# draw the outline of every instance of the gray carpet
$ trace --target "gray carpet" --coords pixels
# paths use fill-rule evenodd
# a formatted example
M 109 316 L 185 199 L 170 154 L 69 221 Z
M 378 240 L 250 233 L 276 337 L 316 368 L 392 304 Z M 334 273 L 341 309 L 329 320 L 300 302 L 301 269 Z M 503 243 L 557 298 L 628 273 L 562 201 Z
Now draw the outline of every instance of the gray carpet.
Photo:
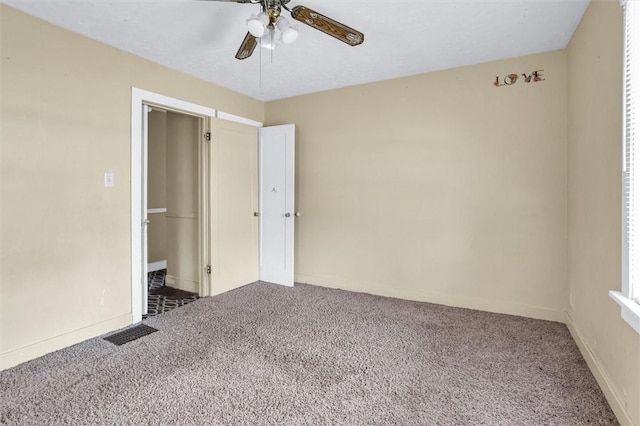
M 100 338 L 93 339 L 0 373 L 0 422 L 8 424 L 112 424 L 337 425 L 467 425 L 618 424 L 564 324 L 373 296 L 304 285 L 287 288 L 260 282 L 213 298 L 203 298 L 181 308 L 144 321 L 159 331 L 119 347 Z

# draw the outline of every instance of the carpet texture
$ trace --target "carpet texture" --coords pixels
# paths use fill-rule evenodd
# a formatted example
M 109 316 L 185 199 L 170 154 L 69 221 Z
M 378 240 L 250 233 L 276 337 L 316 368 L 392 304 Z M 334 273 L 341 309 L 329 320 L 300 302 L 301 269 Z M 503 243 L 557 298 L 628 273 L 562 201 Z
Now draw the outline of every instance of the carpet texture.
M 213 298 L 204 298 L 144 322 L 160 331 L 118 347 L 99 337 L 0 372 L 0 422 L 4 424 L 98 424 L 345 425 L 543 425 L 618 424 L 564 324 L 295 284 L 294 289 L 258 282 Z

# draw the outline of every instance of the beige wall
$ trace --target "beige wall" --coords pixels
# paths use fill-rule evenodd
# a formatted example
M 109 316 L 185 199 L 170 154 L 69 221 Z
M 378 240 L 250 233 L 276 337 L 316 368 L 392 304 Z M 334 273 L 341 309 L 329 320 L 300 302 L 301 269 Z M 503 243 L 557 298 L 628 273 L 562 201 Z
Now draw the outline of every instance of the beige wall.
M 159 110 L 152 110 L 148 117 L 148 183 L 147 208 L 167 208 L 167 203 L 167 113 Z M 167 219 L 164 213 L 148 214 L 149 223 L 147 232 L 148 238 L 148 259 L 149 263 L 158 261 L 167 260 Z
M 566 301 L 566 61 L 564 50 L 308 95 L 266 103 L 266 124 L 296 123 L 296 204 L 302 216 L 296 221 L 296 281 L 392 296 L 563 321 Z M 514 86 L 493 87 L 495 76 L 544 69 L 545 81 L 527 84 L 519 80 Z
M 130 111 L 132 86 L 261 121 L 264 113 L 263 103 L 164 67 L 48 24 L 0 4 L 2 91 L 1 239 L 0 282 L 2 319 L 0 323 L 0 369 L 131 323 L 130 182 Z M 102 176 L 108 171 L 115 173 L 115 188 L 105 189 Z
M 166 216 L 167 234 L 167 283 L 174 287 L 193 292 L 199 292 L 199 241 L 198 237 L 199 217 L 199 204 L 198 181 L 199 174 L 198 155 L 201 129 L 199 119 L 195 117 L 178 113 L 168 112 L 167 117 L 167 212 Z
M 569 165 L 568 171 L 569 277 L 569 325 L 621 421 L 640 424 L 640 336 L 621 319 L 619 306 L 608 297 L 608 290 L 620 290 L 621 274 L 621 182 L 622 70 L 623 22 L 622 11 L 617 1 L 591 3 L 568 47 Z

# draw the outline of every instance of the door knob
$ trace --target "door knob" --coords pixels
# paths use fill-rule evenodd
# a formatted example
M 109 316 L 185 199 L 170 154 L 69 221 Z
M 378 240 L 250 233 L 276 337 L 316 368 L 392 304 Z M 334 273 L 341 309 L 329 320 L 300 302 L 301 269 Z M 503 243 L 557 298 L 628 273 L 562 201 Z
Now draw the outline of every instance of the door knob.
M 296 217 L 300 217 L 300 212 L 296 212 L 295 215 Z

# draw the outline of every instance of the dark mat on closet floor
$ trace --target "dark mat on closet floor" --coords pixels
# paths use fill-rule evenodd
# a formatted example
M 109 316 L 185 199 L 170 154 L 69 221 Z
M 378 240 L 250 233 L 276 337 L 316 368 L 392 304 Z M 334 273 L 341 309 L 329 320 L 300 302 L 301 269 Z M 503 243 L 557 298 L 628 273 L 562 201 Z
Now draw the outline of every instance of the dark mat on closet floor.
M 167 286 L 161 286 L 163 287 L 153 288 L 149 290 L 149 294 L 154 295 L 159 295 L 167 297 L 176 300 L 182 300 L 191 297 L 197 294 L 195 293 L 186 291 Z

